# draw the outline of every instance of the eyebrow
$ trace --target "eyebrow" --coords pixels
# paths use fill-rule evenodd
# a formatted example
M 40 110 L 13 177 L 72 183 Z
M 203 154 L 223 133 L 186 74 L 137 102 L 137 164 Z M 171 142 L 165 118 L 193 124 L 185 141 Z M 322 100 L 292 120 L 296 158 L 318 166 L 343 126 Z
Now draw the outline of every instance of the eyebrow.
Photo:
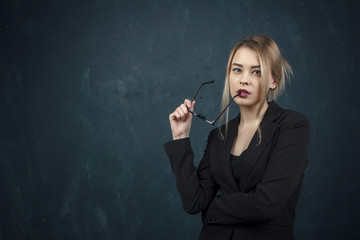
M 251 69 L 260 68 L 260 65 L 253 65 L 255 66 L 251 66 Z M 235 66 L 243 67 L 243 65 L 242 64 L 234 63 L 231 65 L 237 65 Z

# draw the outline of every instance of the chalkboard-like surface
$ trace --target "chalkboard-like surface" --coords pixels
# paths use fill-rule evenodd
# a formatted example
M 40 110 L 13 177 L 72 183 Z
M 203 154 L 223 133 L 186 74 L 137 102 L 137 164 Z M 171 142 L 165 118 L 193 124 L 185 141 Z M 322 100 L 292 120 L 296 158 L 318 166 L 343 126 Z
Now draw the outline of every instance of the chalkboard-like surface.
M 273 38 L 278 44 L 284 56 L 293 67 L 295 75 L 285 94 L 278 101 L 282 107 L 298 110 L 310 118 L 312 129 L 309 162 L 297 211 L 295 226 L 296 239 L 358 239 L 360 235 L 357 229 L 360 224 L 359 133 L 360 127 L 358 90 L 360 86 L 357 68 L 359 64 L 358 3 L 350 0 L 344 1 L 270 1 L 262 0 L 234 1 L 180 1 L 64 0 L 2 0 L 0 4 L 0 194 L 0 239 L 197 239 L 201 226 L 200 215 L 190 216 L 183 211 L 170 166 L 163 150 L 163 143 L 171 139 L 167 115 L 186 98 L 190 98 L 202 81 L 217 80 L 214 84 L 203 89 L 196 109 L 210 118 L 218 113 L 228 53 L 237 40 L 251 34 L 265 34 Z M 195 118 L 191 137 L 197 164 L 201 157 L 210 127 Z M 231 110 L 232 117 L 238 112 L 234 105 Z

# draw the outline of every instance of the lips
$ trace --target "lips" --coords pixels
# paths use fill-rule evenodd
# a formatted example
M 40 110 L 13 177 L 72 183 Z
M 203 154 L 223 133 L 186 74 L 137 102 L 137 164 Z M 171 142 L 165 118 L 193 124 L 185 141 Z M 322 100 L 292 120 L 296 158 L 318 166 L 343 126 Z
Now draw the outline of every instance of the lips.
M 248 97 L 250 95 L 250 91 L 249 93 L 246 89 L 239 89 L 237 92 L 237 93 L 239 97 Z

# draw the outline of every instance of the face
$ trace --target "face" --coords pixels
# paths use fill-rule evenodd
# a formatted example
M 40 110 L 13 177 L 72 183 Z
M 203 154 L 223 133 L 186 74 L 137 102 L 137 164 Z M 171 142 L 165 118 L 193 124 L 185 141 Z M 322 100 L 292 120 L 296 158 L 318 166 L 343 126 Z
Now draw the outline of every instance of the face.
M 257 106 L 261 99 L 261 86 L 262 76 L 259 59 L 257 53 L 249 48 L 245 47 L 241 47 L 241 48 L 237 50 L 233 58 L 230 69 L 230 74 L 229 76 L 231 97 L 235 96 L 240 89 L 240 95 L 233 100 L 240 106 L 244 106 L 249 107 Z M 269 84 L 268 83 L 269 88 L 276 88 L 276 83 L 270 75 L 268 78 Z

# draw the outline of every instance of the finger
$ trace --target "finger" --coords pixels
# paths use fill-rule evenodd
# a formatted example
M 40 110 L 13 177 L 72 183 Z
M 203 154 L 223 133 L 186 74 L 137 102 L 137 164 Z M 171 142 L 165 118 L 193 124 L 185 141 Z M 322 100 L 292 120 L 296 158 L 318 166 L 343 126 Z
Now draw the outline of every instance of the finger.
M 189 108 L 191 108 L 191 104 L 192 105 L 190 100 L 189 99 L 185 99 L 184 102 L 185 106 Z
M 196 102 L 194 101 L 193 100 L 190 108 L 191 111 L 194 111 L 194 106 Z
M 184 113 L 186 118 L 189 116 L 189 112 L 187 106 L 184 105 L 186 104 L 182 104 L 180 107 Z
M 177 108 L 177 112 L 179 113 L 181 117 L 181 121 L 186 121 L 187 117 L 187 115 L 188 111 L 186 107 L 182 104 L 183 105 L 181 105 Z
M 169 115 L 170 122 L 171 121 L 178 121 L 180 119 L 180 115 L 178 114 L 176 110 L 174 112 Z
M 169 119 L 171 122 L 174 118 L 174 114 L 172 113 L 170 114 L 169 115 Z
M 185 116 L 181 109 L 178 108 L 176 112 L 177 112 L 178 120 L 179 121 L 184 121 L 185 117 Z
M 175 119 L 173 120 L 178 121 L 182 121 L 182 114 L 183 116 L 182 110 L 179 109 L 179 107 L 174 111 L 173 115 L 174 113 Z

